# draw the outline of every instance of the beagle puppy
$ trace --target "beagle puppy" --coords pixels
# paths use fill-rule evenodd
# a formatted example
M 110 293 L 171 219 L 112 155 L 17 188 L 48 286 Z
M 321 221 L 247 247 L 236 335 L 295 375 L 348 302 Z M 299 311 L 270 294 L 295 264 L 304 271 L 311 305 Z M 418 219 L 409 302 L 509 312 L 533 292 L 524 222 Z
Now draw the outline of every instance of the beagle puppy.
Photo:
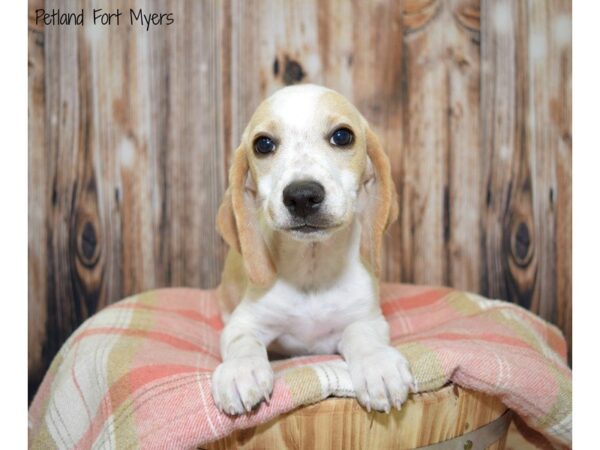
M 218 409 L 233 416 L 248 412 L 264 399 L 268 402 L 273 386 L 273 372 L 268 360 L 267 349 L 286 355 L 326 354 L 338 352 L 346 361 L 358 401 L 367 409 L 389 412 L 392 406 L 398 409 L 414 386 L 408 362 L 399 351 L 390 346 L 389 327 L 380 309 L 378 287 L 382 238 L 387 227 L 398 215 L 397 197 L 388 159 L 365 119 L 351 103 L 337 92 L 320 86 L 306 84 L 283 88 L 259 105 L 243 134 L 241 144 L 234 154 L 229 176 L 229 186 L 218 212 L 217 229 L 230 247 L 218 293 L 226 324 L 221 335 L 222 362 L 212 374 L 212 394 Z

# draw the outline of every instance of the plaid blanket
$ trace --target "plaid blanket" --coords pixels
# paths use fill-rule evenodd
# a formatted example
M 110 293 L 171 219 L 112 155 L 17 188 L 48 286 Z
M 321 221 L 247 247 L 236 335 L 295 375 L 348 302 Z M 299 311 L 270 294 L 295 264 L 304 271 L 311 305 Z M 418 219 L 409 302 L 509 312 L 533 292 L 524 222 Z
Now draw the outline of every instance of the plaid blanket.
M 302 357 L 272 362 L 276 380 L 270 404 L 262 404 L 254 414 L 233 418 L 220 413 L 213 403 L 210 391 L 211 373 L 219 363 L 219 334 L 222 327 L 214 290 L 170 288 L 143 293 L 113 304 L 86 321 L 67 341 L 55 358 L 38 391 L 29 411 L 30 447 L 38 449 L 63 448 L 191 448 L 223 437 L 235 430 L 255 426 L 302 405 L 313 403 L 330 396 L 355 396 L 344 361 L 337 355 Z M 496 396 L 520 416 L 520 423 L 538 437 L 543 436 L 556 447 L 571 446 L 571 372 L 565 362 L 566 344 L 559 330 L 531 313 L 515 305 L 449 289 L 393 284 L 383 284 L 381 289 L 382 309 L 390 324 L 393 342 L 409 360 L 419 391 L 437 390 L 449 382 Z

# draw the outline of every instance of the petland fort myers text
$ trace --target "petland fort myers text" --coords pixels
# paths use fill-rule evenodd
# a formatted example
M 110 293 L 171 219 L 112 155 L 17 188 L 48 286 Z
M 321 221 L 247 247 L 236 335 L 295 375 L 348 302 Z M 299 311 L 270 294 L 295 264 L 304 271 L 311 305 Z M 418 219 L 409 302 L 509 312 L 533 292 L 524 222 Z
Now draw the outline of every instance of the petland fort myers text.
M 167 26 L 173 24 L 175 20 L 174 14 L 170 12 L 149 12 L 142 9 L 130 9 L 124 12 L 119 9 L 111 11 L 100 8 L 96 8 L 89 11 L 81 10 L 77 12 L 69 12 L 58 9 L 53 9 L 49 11 L 42 9 L 36 9 L 36 24 L 43 24 L 47 26 L 51 26 L 62 25 L 60 26 L 77 25 L 82 26 L 90 22 L 95 25 L 114 26 L 119 26 L 123 24 L 127 24 L 132 26 L 137 25 L 144 27 L 147 31 L 153 26 Z

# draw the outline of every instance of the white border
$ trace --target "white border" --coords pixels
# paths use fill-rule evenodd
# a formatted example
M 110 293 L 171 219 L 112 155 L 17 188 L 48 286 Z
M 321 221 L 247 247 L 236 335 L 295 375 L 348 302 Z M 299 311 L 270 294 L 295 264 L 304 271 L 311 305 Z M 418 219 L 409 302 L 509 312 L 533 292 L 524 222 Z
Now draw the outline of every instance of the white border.
M 2 137 L 0 150 L 2 223 L 0 235 L 1 263 L 0 270 L 3 282 L 0 346 L 3 360 L 0 384 L 0 396 L 2 408 L 2 446 L 6 448 L 27 448 L 27 442 L 27 273 L 27 164 L 28 160 L 27 133 L 27 2 L 2 2 L 1 46 L 2 64 L 0 86 Z
M 600 63 L 597 57 L 600 38 L 598 19 L 600 15 L 599 3 L 581 0 L 575 0 L 573 6 L 573 160 L 573 320 L 574 430 L 574 448 L 590 448 L 591 443 L 597 442 L 599 387 L 600 364 L 598 364 L 598 333 L 600 317 L 600 299 L 598 284 L 600 280 L 600 265 L 597 260 L 600 255 L 600 115 L 598 111 L 600 104 Z

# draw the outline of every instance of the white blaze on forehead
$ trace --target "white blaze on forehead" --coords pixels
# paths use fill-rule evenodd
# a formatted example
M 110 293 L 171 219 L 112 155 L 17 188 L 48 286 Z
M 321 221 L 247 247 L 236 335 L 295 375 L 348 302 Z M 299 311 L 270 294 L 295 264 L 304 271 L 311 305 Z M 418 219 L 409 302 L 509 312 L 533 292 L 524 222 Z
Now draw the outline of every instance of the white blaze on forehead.
M 310 84 L 287 87 L 278 91 L 269 98 L 269 104 L 273 114 L 286 124 L 308 123 L 315 118 L 315 114 L 320 97 L 327 92 L 335 92 L 324 87 Z

